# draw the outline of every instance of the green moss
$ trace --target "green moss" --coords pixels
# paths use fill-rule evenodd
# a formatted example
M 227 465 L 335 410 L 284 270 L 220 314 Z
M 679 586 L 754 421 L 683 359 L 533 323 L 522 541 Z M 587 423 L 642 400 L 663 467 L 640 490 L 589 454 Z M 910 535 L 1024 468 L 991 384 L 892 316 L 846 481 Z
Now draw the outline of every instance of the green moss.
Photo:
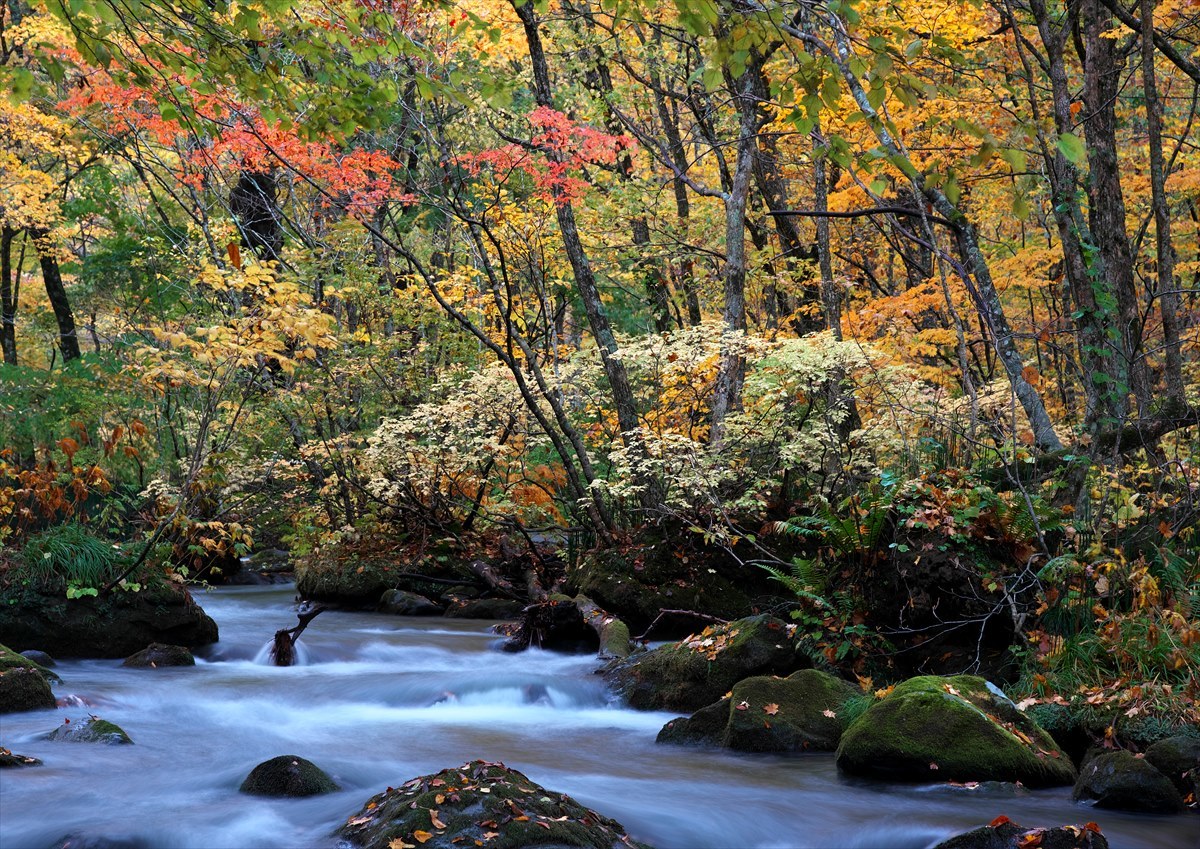
M 731 709 L 731 699 L 725 698 L 718 702 L 700 709 L 688 717 L 680 717 L 665 724 L 656 737 L 656 743 L 692 746 L 718 746 L 723 743 Z
M 993 693 L 985 680 L 970 676 L 941 677 L 924 676 L 900 683 L 890 695 L 871 707 L 846 730 L 838 750 L 838 766 L 848 772 L 903 780 L 1020 781 L 1029 786 L 1049 786 L 1073 783 L 1075 775 L 1070 761 L 1049 736 L 1001 694 Z
M 341 788 L 322 770 L 310 761 L 295 755 L 286 755 L 274 758 L 259 764 L 253 769 L 239 787 L 239 792 L 252 795 L 279 797 L 304 797 L 334 792 Z
M 36 662 L 0 644 L 0 672 L 6 671 L 10 669 L 32 669 L 38 672 L 47 683 L 61 683 L 61 679 L 56 673 Z
M 730 713 L 724 743 L 731 748 L 746 751 L 792 752 L 835 749 L 845 728 L 845 721 L 841 714 L 846 701 L 860 693 L 859 689 L 826 673 L 815 670 L 802 670 L 785 679 L 758 676 L 745 679 L 734 686 L 731 699 L 735 708 Z
M 71 723 L 69 720 L 47 735 L 46 739 L 58 741 L 89 743 L 97 743 L 109 745 L 126 745 L 134 743 L 122 728 L 111 722 L 92 716 L 86 723 Z
M 49 684 L 37 670 L 31 668 L 12 667 L 0 672 L 0 713 L 11 713 L 55 707 L 56 702 Z

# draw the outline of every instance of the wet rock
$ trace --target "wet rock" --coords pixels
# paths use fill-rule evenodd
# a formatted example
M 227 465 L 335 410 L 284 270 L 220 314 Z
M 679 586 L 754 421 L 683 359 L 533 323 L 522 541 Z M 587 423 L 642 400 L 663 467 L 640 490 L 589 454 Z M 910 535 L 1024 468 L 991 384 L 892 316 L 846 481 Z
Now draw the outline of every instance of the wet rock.
M 494 620 L 513 620 L 519 618 L 526 604 L 516 600 L 493 598 L 469 599 L 461 598 L 450 602 L 444 615 L 449 618 L 481 619 Z
M 523 774 L 498 763 L 474 761 L 459 767 L 420 777 L 375 796 L 339 830 L 338 835 L 365 849 L 386 849 L 404 844 L 430 849 L 455 849 L 462 846 L 486 845 L 490 849 L 517 849 L 521 847 L 579 847 L 583 849 L 626 849 L 645 846 L 632 840 L 619 823 L 584 807 L 570 797 L 539 786 Z
M 957 835 L 937 844 L 932 849 L 1027 849 L 1032 846 L 1041 849 L 1108 849 L 1108 841 L 1101 832 L 1093 827 L 1071 825 L 1049 828 L 1024 828 L 1002 816 L 997 818 L 996 824 L 982 827 Z
M 796 653 L 789 626 L 775 617 L 759 615 L 704 629 L 702 633 L 648 652 L 633 655 L 608 667 L 605 673 L 606 679 L 635 709 L 695 711 L 720 699 L 740 680 L 757 675 L 787 674 L 810 663 Z
M 715 745 L 742 751 L 786 753 L 835 749 L 846 726 L 846 705 L 851 699 L 864 696 L 860 689 L 819 670 L 801 670 L 786 678 L 758 676 L 745 679 L 734 685 L 731 697 L 704 708 L 689 717 L 671 721 L 658 733 L 657 742 L 691 745 Z
M 1196 782 L 1200 777 L 1200 738 L 1180 735 L 1156 743 L 1145 751 L 1145 760 L 1151 764 L 1172 782 L 1180 793 L 1185 797 L 1190 793 L 1194 793 Z
M 144 649 L 126 658 L 122 665 L 126 667 L 137 668 L 151 668 L 189 666 L 195 666 L 195 658 L 186 647 L 154 643 Z
M 668 721 L 659 732 L 656 738 L 656 743 L 693 746 L 718 746 L 722 745 L 729 720 L 731 702 L 728 697 L 695 712 L 689 717 L 682 717 Z
M 15 768 L 41 765 L 42 761 L 36 758 L 13 753 L 7 748 L 0 747 L 0 768 Z
M 101 598 L 89 597 L 68 600 L 60 594 L 24 593 L 16 604 L 8 604 L 9 594 L 17 591 L 12 588 L 0 591 L 0 642 L 17 647 L 36 646 L 58 657 L 123 658 L 157 641 L 191 648 L 217 642 L 218 628 L 182 586 L 164 583 L 145 586 L 138 592 L 113 592 Z
M 379 611 L 392 614 L 407 616 L 433 616 L 440 615 L 443 611 L 442 607 L 423 595 L 398 589 L 392 589 L 383 593 L 379 603 Z
M 303 598 L 335 604 L 342 607 L 366 609 L 375 607 L 384 593 L 395 587 L 401 570 L 398 565 L 382 557 L 350 555 L 332 548 L 298 558 L 295 563 L 296 590 Z
M 54 842 L 48 849 L 150 849 L 150 844 L 138 839 L 97 835 L 90 835 L 73 833 Z
M 903 781 L 1018 781 L 1033 787 L 1073 784 L 1076 777 L 1074 766 L 1052 739 L 993 685 L 975 676 L 921 676 L 898 684 L 890 695 L 874 704 L 845 731 L 837 751 L 837 765 L 847 773 Z
M 92 716 L 85 722 L 72 722 L 68 720 L 46 736 L 47 740 L 84 743 L 96 743 L 108 745 L 126 745 L 134 743 L 122 728 L 111 722 Z
M 37 658 L 29 655 L 39 655 L 49 657 L 40 652 L 26 652 L 18 653 L 0 644 L 0 673 L 12 669 L 32 669 L 36 671 L 45 679 L 48 684 L 62 683 L 60 677 L 40 662 Z
M 20 652 L 22 656 L 44 668 L 51 668 L 57 665 L 50 655 L 42 651 L 36 650 L 27 650 Z
M 39 672 L 31 668 L 11 668 L 0 673 L 0 713 L 20 712 L 55 707 L 55 699 L 50 686 Z
M 1082 768 L 1073 795 L 1077 801 L 1094 800 L 1097 807 L 1149 813 L 1176 813 L 1184 810 L 1184 802 L 1172 781 L 1145 759 L 1122 749 L 1095 757 Z
M 252 795 L 290 797 L 304 797 L 334 792 L 341 789 L 325 772 L 308 760 L 294 755 L 286 755 L 273 758 L 257 765 L 238 788 L 240 792 Z

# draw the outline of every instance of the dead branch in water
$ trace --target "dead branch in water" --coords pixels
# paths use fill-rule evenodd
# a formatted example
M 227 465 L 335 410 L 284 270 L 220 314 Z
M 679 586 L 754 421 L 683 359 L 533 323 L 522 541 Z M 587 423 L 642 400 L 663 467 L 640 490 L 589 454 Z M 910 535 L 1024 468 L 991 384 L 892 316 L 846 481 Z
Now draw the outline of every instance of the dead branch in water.
M 298 613 L 298 624 L 290 629 L 282 629 L 275 632 L 274 643 L 270 655 L 273 664 L 277 666 L 290 666 L 295 664 L 295 645 L 300 635 L 312 620 L 327 608 L 318 606 L 308 610 Z

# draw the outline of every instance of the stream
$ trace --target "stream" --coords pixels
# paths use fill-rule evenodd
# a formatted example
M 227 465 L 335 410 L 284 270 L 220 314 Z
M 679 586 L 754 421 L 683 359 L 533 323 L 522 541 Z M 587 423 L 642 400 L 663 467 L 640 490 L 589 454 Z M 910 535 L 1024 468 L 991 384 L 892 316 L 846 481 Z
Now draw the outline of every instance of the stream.
M 44 849 L 69 834 L 141 841 L 146 847 L 218 849 L 337 847 L 333 831 L 377 792 L 417 776 L 480 758 L 500 762 L 621 822 L 633 836 L 660 849 L 712 847 L 925 847 L 1003 814 L 1027 827 L 1096 821 L 1115 847 L 1200 848 L 1200 816 L 1161 817 L 1104 811 L 1071 803 L 1070 788 L 1014 792 L 887 784 L 841 778 L 829 753 L 787 758 L 658 746 L 654 735 L 675 714 L 638 712 L 613 704 L 595 671 L 596 658 L 531 651 L 514 655 L 499 653 L 487 622 L 327 611 L 312 622 L 300 640 L 302 666 L 277 668 L 266 664 L 266 645 L 276 629 L 295 625 L 292 586 L 217 588 L 196 598 L 219 625 L 222 641 L 198 652 L 196 668 L 124 669 L 118 660 L 59 661 L 55 696 L 78 695 L 91 705 L 0 716 L 0 746 L 44 760 L 45 766 L 0 770 L 0 849 Z M 342 791 L 304 799 L 265 799 L 238 794 L 238 785 L 257 763 L 285 753 L 308 758 L 332 775 Z M 66 717 L 85 721 L 89 712 L 121 725 L 136 744 L 118 747 L 41 740 Z

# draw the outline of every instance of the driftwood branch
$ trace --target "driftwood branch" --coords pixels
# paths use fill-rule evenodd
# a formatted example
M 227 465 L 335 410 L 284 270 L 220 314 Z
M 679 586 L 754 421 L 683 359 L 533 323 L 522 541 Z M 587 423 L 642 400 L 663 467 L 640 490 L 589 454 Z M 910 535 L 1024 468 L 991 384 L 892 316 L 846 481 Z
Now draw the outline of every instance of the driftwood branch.
M 644 633 L 634 638 L 635 641 L 640 642 L 646 640 L 658 624 L 667 615 L 684 616 L 716 624 L 728 624 L 729 620 L 689 610 L 677 609 L 660 609 L 659 613 L 651 623 Z
M 468 566 L 469 571 L 485 583 L 490 589 L 499 594 L 512 599 L 519 599 L 520 595 L 509 581 L 501 576 L 491 565 L 481 560 L 474 560 Z
M 279 666 L 290 666 L 295 664 L 295 645 L 299 637 L 313 619 L 328 608 L 317 606 L 298 614 L 298 624 L 290 629 L 281 629 L 276 632 L 274 638 L 274 644 L 271 651 L 271 658 L 274 665 Z

